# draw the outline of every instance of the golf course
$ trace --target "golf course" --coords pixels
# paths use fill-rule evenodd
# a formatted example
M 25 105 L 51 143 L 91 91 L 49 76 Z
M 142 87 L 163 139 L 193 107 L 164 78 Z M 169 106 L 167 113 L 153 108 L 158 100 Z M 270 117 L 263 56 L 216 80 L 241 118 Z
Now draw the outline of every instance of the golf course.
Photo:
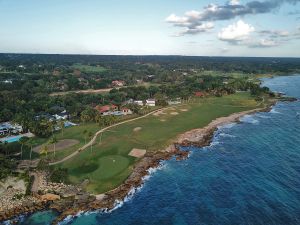
M 178 135 L 187 131 L 205 126 L 218 117 L 223 117 L 238 112 L 250 110 L 256 108 L 262 107 L 268 102 L 257 102 L 248 92 L 243 92 L 221 97 L 194 98 L 189 102 L 163 109 L 148 116 L 115 126 L 106 130 L 98 135 L 93 145 L 81 151 L 73 157 L 55 166 L 68 169 L 69 177 L 69 182 L 78 184 L 88 180 L 86 187 L 87 191 L 97 194 L 106 192 L 119 186 L 130 174 L 134 165 L 140 158 L 128 155 L 133 149 L 137 149 L 149 151 L 160 151 L 172 144 Z M 61 158 L 70 154 L 85 143 L 84 137 L 81 132 L 87 125 L 93 133 L 101 129 L 96 125 L 90 124 L 71 128 L 65 130 L 64 138 L 78 139 L 80 143 L 61 151 L 56 154 Z

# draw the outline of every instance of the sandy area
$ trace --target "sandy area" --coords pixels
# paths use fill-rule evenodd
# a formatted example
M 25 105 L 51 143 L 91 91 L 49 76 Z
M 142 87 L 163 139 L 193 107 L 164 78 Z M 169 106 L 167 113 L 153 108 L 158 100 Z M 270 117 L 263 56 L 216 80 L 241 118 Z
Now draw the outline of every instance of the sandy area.
M 172 112 L 169 114 L 174 115 L 178 115 L 180 113 L 176 112 Z
M 134 148 L 135 149 L 132 149 L 128 155 L 131 156 L 138 158 L 142 158 L 146 153 L 146 150 L 142 149 L 138 149 Z
M 137 132 L 141 130 L 143 128 L 139 127 L 137 127 L 132 130 L 135 132 Z
M 187 109 L 180 109 L 180 111 L 181 111 L 185 112 L 189 110 Z
M 79 143 L 79 141 L 74 139 L 63 139 L 65 140 L 61 140 L 57 142 L 55 148 L 56 146 L 56 151 L 62 150 L 69 147 L 73 146 Z M 37 152 L 39 153 L 43 147 L 45 145 L 41 145 L 39 146 L 38 146 L 34 148 L 33 147 L 33 151 Z M 53 152 L 54 150 L 54 144 L 50 144 L 52 145 L 48 145 L 48 152 Z
M 166 114 L 163 110 L 160 110 L 158 111 L 152 115 L 157 116 L 158 116 Z

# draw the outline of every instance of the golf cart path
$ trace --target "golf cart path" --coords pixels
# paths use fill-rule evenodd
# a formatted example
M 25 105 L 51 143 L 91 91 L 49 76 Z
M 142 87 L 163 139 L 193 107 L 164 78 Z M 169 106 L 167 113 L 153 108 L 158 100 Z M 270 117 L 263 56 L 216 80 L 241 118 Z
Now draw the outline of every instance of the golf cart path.
M 169 106 L 171 107 L 162 108 L 155 110 L 149 113 L 139 117 L 128 120 L 123 121 L 109 126 L 102 129 L 96 132 L 92 139 L 86 144 L 71 154 L 60 160 L 55 162 L 49 163 L 50 166 L 55 165 L 62 163 L 71 158 L 75 156 L 80 152 L 84 150 L 90 146 L 93 145 L 96 140 L 97 136 L 101 133 L 113 127 L 119 126 L 119 125 L 127 123 L 141 119 L 149 116 L 159 111 L 169 109 L 167 108 L 172 108 L 175 106 Z

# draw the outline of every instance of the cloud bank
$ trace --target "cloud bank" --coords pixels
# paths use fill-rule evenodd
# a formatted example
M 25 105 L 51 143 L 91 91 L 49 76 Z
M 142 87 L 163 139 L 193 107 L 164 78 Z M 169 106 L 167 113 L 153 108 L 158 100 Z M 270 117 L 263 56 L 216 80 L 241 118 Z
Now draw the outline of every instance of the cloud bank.
M 300 0 L 279 0 L 257 1 L 251 1 L 245 4 L 241 4 L 239 0 L 232 0 L 223 5 L 211 4 L 207 5 L 209 6 L 204 7 L 202 11 L 195 11 L 197 10 L 188 11 L 182 16 L 178 16 L 174 14 L 169 15 L 165 21 L 177 27 L 181 27 L 185 29 L 180 33 L 181 35 L 202 33 L 203 32 L 211 30 L 214 27 L 212 22 L 216 21 L 227 20 L 233 19 L 237 17 L 242 17 L 248 15 L 252 15 L 268 13 L 278 8 L 285 3 L 294 4 L 300 2 Z

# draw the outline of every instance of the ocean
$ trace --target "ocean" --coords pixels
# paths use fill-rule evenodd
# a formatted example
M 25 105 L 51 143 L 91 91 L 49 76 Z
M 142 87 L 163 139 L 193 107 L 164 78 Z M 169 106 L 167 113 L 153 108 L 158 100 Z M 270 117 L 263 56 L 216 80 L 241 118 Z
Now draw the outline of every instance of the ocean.
M 300 101 L 295 102 L 281 102 L 275 105 L 270 112 L 263 112 L 242 117 L 241 123 L 229 124 L 220 128 L 216 131 L 211 145 L 203 148 L 187 148 L 190 154 L 188 159 L 181 161 L 171 160 L 164 163 L 147 177 L 144 185 L 116 209 L 109 213 L 91 212 L 82 214 L 74 218 L 65 220 L 62 224 L 83 225 L 139 225 L 143 224 L 160 225 L 279 225 L 295 225 L 300 224 Z M 290 96 L 300 98 L 300 76 L 284 76 L 263 80 L 263 85 L 268 86 L 271 90 L 283 92 Z M 20 223 L 34 225 L 51 223 L 56 214 L 47 211 L 36 213 L 23 219 Z

